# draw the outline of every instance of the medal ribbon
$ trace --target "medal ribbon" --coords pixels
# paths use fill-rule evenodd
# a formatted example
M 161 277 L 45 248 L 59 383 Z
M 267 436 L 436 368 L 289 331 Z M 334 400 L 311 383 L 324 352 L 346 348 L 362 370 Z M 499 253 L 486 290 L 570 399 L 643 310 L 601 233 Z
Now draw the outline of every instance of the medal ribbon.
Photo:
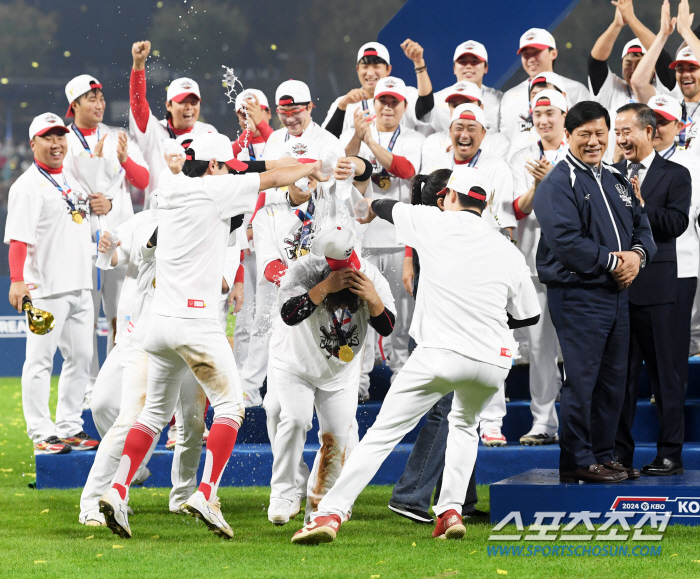
M 299 239 L 299 251 L 303 248 L 308 248 L 313 222 L 313 217 L 315 209 L 315 205 L 313 199 L 313 193 L 309 200 L 306 213 L 299 209 L 295 209 L 295 215 L 299 218 L 302 223 L 302 227 Z
M 670 159 L 676 151 L 677 146 L 676 148 L 675 142 L 671 147 L 662 154 L 663 159 Z
M 686 141 L 686 131 L 687 127 L 693 123 L 693 117 L 697 111 L 700 103 L 696 104 L 692 114 L 688 114 L 687 106 L 685 101 L 682 102 L 682 120 L 685 126 L 679 134 L 679 146 L 684 149 L 688 144 Z
M 92 158 L 93 155 L 91 149 L 87 142 L 85 137 L 78 127 L 77 127 L 75 123 L 71 123 L 71 128 L 74 132 L 80 141 L 85 150 L 89 153 Z M 97 140 L 99 141 L 100 139 L 99 124 L 97 130 Z
M 553 162 L 552 160 L 552 165 L 556 165 L 559 160 L 559 156 L 565 143 L 563 141 L 557 151 L 557 154 L 554 160 Z M 541 140 L 539 140 L 538 143 L 539 148 L 540 152 L 540 159 L 545 156 L 545 152 Z
M 65 190 L 61 187 L 51 175 L 41 167 L 35 163 L 37 170 L 58 189 L 67 205 L 68 205 L 72 214 L 77 211 L 74 203 L 68 198 L 68 194 L 72 192 L 72 189 L 68 185 L 64 175 L 63 175 Z
M 343 319 L 342 323 L 339 321 L 334 312 L 332 314 L 332 319 L 336 334 L 338 338 L 338 343 L 339 347 L 346 346 L 348 345 L 347 335 L 345 331 L 342 329 L 342 325 L 346 324 L 351 320 L 351 316 L 348 310 L 346 309 L 343 315 Z
M 469 167 L 475 167 L 476 163 L 477 163 L 481 153 L 481 149 L 479 149 L 471 159 L 467 165 Z M 453 171 L 455 167 L 454 154 L 453 152 L 452 159 L 452 169 Z
M 390 175 L 386 169 L 382 166 L 381 171 L 372 175 L 372 181 L 383 189 L 385 188 L 381 186 L 382 178 L 390 179 Z M 387 147 L 387 151 L 391 153 L 400 134 L 401 129 L 400 124 L 393 133 L 391 138 Z M 380 141 L 378 131 L 376 141 L 378 144 Z M 372 125 L 374 129 L 377 125 Z

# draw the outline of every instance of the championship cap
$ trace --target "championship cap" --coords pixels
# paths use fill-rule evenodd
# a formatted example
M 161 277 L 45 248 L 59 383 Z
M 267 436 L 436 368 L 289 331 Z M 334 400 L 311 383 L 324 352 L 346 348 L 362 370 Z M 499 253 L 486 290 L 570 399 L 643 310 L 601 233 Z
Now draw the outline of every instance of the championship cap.
M 700 64 L 690 48 L 691 47 L 685 47 L 678 53 L 675 60 L 670 64 L 670 68 L 675 69 L 677 65 L 682 62 L 686 62 L 700 67 Z
M 191 94 L 197 97 L 201 102 L 201 97 L 198 84 L 194 81 L 188 78 L 178 78 L 169 85 L 167 91 L 167 101 L 181 102 L 186 97 Z
M 332 271 L 350 267 L 359 271 L 361 265 L 358 257 L 354 249 L 355 243 L 355 234 L 352 228 L 344 226 L 338 225 L 321 231 L 313 241 L 310 252 L 320 257 L 325 257 Z
M 485 173 L 481 170 L 475 167 L 470 167 L 466 165 L 457 165 L 453 171 L 446 187 L 462 194 L 467 195 L 481 201 L 485 201 L 490 190 L 490 184 Z M 484 193 L 473 191 L 476 187 L 483 189 Z
M 546 29 L 532 28 L 523 34 L 520 39 L 519 49 L 517 54 L 520 54 L 525 48 L 532 47 L 541 50 L 549 48 L 556 49 L 556 44 L 552 35 Z
M 37 136 L 43 135 L 52 129 L 57 128 L 61 129 L 64 134 L 69 132 L 69 130 L 58 116 L 52 113 L 44 113 L 34 118 L 29 128 L 29 136 L 30 140 Z
M 565 113 L 569 112 L 565 96 L 556 90 L 550 89 L 546 89 L 536 94 L 531 103 L 533 109 L 539 106 L 554 106 Z
M 229 167 L 238 171 L 242 171 L 248 168 L 248 164 L 239 161 L 234 157 L 230 139 L 227 136 L 220 133 L 205 133 L 194 138 L 188 147 L 195 153 L 190 160 L 189 155 L 187 160 L 208 161 L 215 160 L 218 162 L 223 162 Z
M 550 84 L 554 86 L 558 91 L 563 92 L 565 91 L 565 87 L 563 82 L 563 78 L 558 74 L 554 72 L 548 71 L 538 73 L 538 74 L 530 80 L 530 89 L 537 84 Z
M 476 56 L 481 61 L 488 63 L 488 54 L 483 44 L 472 40 L 469 40 L 459 45 L 455 50 L 453 60 L 455 63 L 462 55 L 469 54 Z
M 643 46 L 638 38 L 634 38 L 625 44 L 622 53 L 622 59 L 628 54 L 638 54 L 642 55 L 646 53 L 646 50 Z
M 474 120 L 482 125 L 482 127 L 486 129 L 488 125 L 484 111 L 477 105 L 470 103 L 466 103 L 456 107 L 452 114 L 450 125 L 460 119 Z
M 99 88 L 102 89 L 102 84 L 90 75 L 80 75 L 68 82 L 65 88 L 65 93 L 70 106 L 65 116 L 69 118 L 74 116 L 71 105 L 77 98 L 92 90 Z
M 406 88 L 404 81 L 396 77 L 389 76 L 379 79 L 376 85 L 374 95 L 374 100 L 378 99 L 380 96 L 388 94 L 393 96 L 400 101 L 405 101 L 407 97 Z
M 275 99 L 277 105 L 285 106 L 286 105 L 307 104 L 312 101 L 309 88 L 304 82 L 291 79 L 280 84 L 276 90 Z
M 388 50 L 383 44 L 376 42 L 369 42 L 360 47 L 357 56 L 357 63 L 359 64 L 363 57 L 370 56 L 375 56 L 380 58 L 385 61 L 387 65 L 390 65 L 390 58 Z
M 678 121 L 683 118 L 682 107 L 678 100 L 673 97 L 664 95 L 656 95 L 649 100 L 648 105 L 656 113 L 657 113 L 669 121 Z
M 247 99 L 251 99 L 253 96 L 257 97 L 259 103 L 261 108 L 265 108 L 269 110 L 269 104 L 267 99 L 265 95 L 261 90 L 255 89 L 250 88 L 245 90 L 236 96 L 235 103 L 235 111 L 238 112 L 244 108 L 244 104 Z
M 450 102 L 453 98 L 460 97 L 466 98 L 474 102 L 481 101 L 482 97 L 482 89 L 477 86 L 476 84 L 469 81 L 461 81 L 451 86 L 445 99 L 445 102 Z
M 282 157 L 288 156 L 293 158 L 301 163 L 313 163 L 317 161 L 319 157 L 318 153 L 311 143 L 302 137 L 288 140 L 284 145 Z

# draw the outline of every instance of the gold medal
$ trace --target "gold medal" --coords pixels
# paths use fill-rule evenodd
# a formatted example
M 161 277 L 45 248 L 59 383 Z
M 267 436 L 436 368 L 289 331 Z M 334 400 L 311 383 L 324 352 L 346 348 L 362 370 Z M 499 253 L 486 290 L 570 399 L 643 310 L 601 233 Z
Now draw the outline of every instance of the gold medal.
M 340 360 L 347 363 L 351 362 L 354 358 L 354 353 L 351 347 L 347 345 L 344 345 L 339 348 L 338 356 Z
M 156 286 L 156 279 L 154 276 L 154 279 L 152 281 L 152 285 L 155 290 Z
M 390 186 L 391 182 L 389 177 L 386 175 L 381 175 L 379 178 L 379 187 L 383 190 L 388 190 Z
M 71 212 L 73 221 L 79 225 L 83 223 L 83 218 L 79 211 L 75 210 Z

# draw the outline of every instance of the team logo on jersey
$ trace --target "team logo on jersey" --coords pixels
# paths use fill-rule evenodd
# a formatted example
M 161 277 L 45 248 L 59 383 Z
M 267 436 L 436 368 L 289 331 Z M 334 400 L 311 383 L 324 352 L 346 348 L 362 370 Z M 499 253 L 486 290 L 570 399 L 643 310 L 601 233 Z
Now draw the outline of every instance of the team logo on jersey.
M 320 326 L 321 335 L 319 344 L 320 348 L 327 352 L 327 359 L 334 357 L 339 359 L 339 352 L 340 348 L 338 336 L 334 327 L 330 323 L 328 330 L 324 326 Z M 357 331 L 358 326 L 354 323 L 345 333 L 347 346 L 352 348 L 360 345 L 359 335 Z
M 628 190 L 626 186 L 621 183 L 616 184 L 616 189 L 619 195 L 621 200 L 624 202 L 626 207 L 632 207 L 632 200 Z
M 284 240 L 284 250 L 287 256 L 287 259 L 291 261 L 309 253 L 310 249 L 310 239 L 302 240 L 303 226 L 305 225 L 301 224 L 291 237 L 286 237 Z
M 292 152 L 295 156 L 300 157 L 307 153 L 308 152 L 308 148 L 307 144 L 302 142 L 303 143 L 295 143 L 291 148 Z

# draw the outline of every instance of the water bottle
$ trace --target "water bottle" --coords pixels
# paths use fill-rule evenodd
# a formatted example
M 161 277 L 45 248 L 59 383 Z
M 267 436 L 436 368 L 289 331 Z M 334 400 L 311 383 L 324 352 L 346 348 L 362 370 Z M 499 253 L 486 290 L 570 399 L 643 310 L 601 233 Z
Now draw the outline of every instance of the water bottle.
M 360 220 L 365 219 L 369 214 L 369 210 L 367 205 L 363 198 L 357 201 L 354 207 L 355 217 Z
M 111 231 L 110 234 L 111 245 L 109 249 L 104 253 L 98 251 L 98 256 L 96 261 L 96 265 L 99 269 L 106 270 L 110 268 L 111 262 L 112 257 L 116 250 L 119 240 L 117 231 Z
M 350 175 L 345 179 L 341 181 L 336 181 L 336 194 L 339 200 L 345 201 L 350 198 L 353 187 L 353 182 L 355 174 L 356 169 L 356 165 L 353 163 L 351 163 L 352 170 Z

